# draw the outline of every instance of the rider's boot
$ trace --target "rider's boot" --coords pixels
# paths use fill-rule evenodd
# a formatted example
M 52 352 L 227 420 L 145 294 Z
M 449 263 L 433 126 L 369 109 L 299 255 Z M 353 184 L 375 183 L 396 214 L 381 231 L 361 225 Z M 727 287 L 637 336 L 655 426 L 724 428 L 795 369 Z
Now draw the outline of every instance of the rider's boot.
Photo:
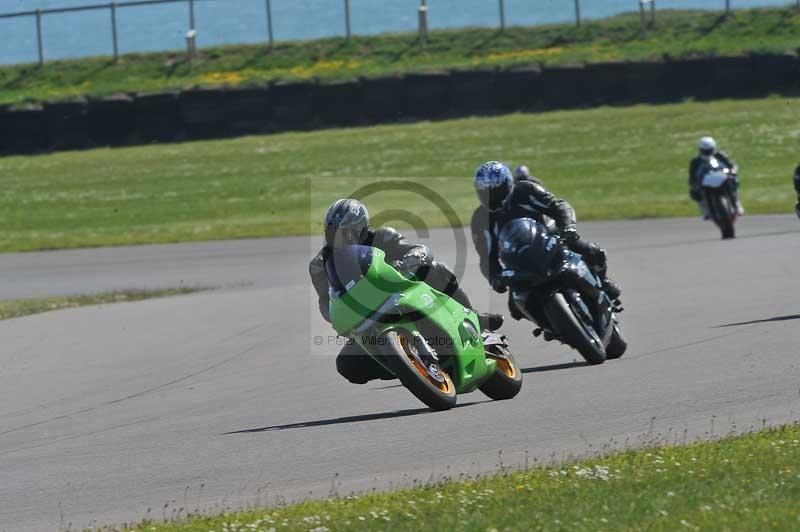
M 477 313 L 478 317 L 479 325 L 483 331 L 496 331 L 501 328 L 504 322 L 504 318 L 501 314 L 485 313 Z
M 698 204 L 701 213 L 701 217 L 703 221 L 707 221 L 710 220 L 710 215 L 706 206 L 705 202 L 701 201 Z

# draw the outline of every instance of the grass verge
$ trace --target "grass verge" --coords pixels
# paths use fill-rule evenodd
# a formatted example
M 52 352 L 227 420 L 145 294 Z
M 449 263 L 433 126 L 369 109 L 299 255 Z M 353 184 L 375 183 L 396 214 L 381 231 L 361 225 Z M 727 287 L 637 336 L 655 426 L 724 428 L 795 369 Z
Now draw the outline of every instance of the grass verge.
M 795 199 L 790 176 L 797 162 L 797 142 L 800 137 L 800 99 L 770 98 L 564 111 L 261 136 L 221 140 L 0 158 L 0 252 L 75 247 L 294 235 L 319 234 L 326 205 L 368 183 L 395 176 L 421 182 L 443 196 L 465 224 L 477 204 L 470 179 L 479 163 L 491 159 L 528 164 L 553 192 L 571 201 L 581 219 L 614 219 L 697 215 L 696 207 L 687 197 L 687 169 L 699 136 L 711 133 L 742 167 L 742 201 L 750 214 L 792 212 Z M 416 212 L 430 227 L 448 222 L 438 208 L 426 199 L 386 191 L 366 199 L 373 214 L 400 207 Z
M 800 526 L 800 426 L 793 425 L 725 439 L 677 447 L 663 447 L 629 451 L 602 458 L 581 461 L 560 466 L 515 472 L 470 481 L 446 482 L 388 493 L 359 495 L 213 517 L 193 517 L 184 521 L 162 524 L 143 523 L 130 529 L 155 531 L 316 530 L 461 530 L 478 531 L 509 530 L 793 530 Z
M 52 62 L 39 69 L 35 64 L 0 67 L 0 102 L 12 104 L 105 95 L 116 92 L 157 91 L 198 86 L 236 85 L 317 78 L 328 81 L 394 73 L 459 68 L 509 67 L 532 63 L 555 64 L 617 60 L 631 60 L 797 50 L 800 39 L 800 10 L 788 8 L 738 10 L 726 16 L 723 12 L 660 10 L 656 27 L 646 31 L 641 28 L 638 14 L 631 13 L 600 20 L 586 21 L 580 28 L 567 24 L 509 28 L 504 34 L 489 28 L 432 31 L 426 48 L 422 49 L 413 33 L 355 37 L 349 43 L 340 37 L 303 42 L 282 42 L 269 54 L 263 46 L 231 46 L 203 49 L 190 70 L 182 52 L 127 54 L 117 64 L 107 57 Z
M 6 320 L 58 310 L 88 306 L 140 301 L 149 299 L 162 298 L 194 293 L 211 289 L 206 287 L 188 287 L 153 290 L 123 290 L 90 295 L 81 295 L 26 299 L 20 300 L 0 301 L 0 320 Z

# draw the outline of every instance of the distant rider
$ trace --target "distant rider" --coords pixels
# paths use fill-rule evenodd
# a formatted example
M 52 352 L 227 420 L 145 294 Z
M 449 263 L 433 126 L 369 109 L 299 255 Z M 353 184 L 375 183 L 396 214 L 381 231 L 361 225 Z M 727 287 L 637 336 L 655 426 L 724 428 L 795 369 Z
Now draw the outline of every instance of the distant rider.
M 800 219 L 800 163 L 795 170 L 794 175 L 794 185 L 797 195 L 798 202 L 797 203 L 795 209 L 797 215 Z
M 411 243 L 395 230 L 387 227 L 373 229 L 369 228 L 369 214 L 365 205 L 356 199 L 341 199 L 330 205 L 325 218 L 325 245 L 310 263 L 309 272 L 319 299 L 319 309 L 324 319 L 329 322 L 329 284 L 326 272 L 326 263 L 332 255 L 334 249 L 348 245 L 361 245 L 375 247 L 385 251 L 385 260 L 407 277 L 424 281 L 433 288 L 448 295 L 465 307 L 474 308 L 467 296 L 461 288 L 455 275 L 443 264 L 434 260 L 431 250 L 425 245 Z M 353 342 L 348 342 L 338 355 L 336 362 L 338 372 L 350 382 L 361 384 L 377 378 L 392 379 L 390 374 Z M 484 330 L 497 330 L 503 325 L 503 318 L 500 314 L 478 313 L 480 325 Z
M 528 167 L 524 165 L 519 165 L 521 166 L 517 166 L 514 172 L 514 178 L 515 182 L 526 181 L 530 181 L 541 185 L 542 181 L 538 178 L 532 175 Z
M 527 180 L 515 181 L 509 169 L 501 162 L 491 161 L 480 166 L 475 174 L 474 185 L 481 204 L 473 214 L 471 226 L 473 241 L 480 258 L 480 270 L 496 292 L 503 293 L 508 289 L 500 275 L 502 268 L 499 262 L 498 237 L 503 226 L 512 219 L 531 218 L 546 224 L 545 216 L 553 220 L 561 237 L 568 248 L 582 256 L 584 260 L 602 279 L 606 293 L 614 300 L 619 298 L 621 291 L 617 284 L 606 276 L 607 264 L 606 252 L 595 243 L 582 240 L 577 233 L 575 212 L 568 202 L 556 197 L 539 184 Z M 512 316 L 517 320 L 522 317 L 513 305 L 509 304 Z
M 699 153 L 691 160 L 689 170 L 689 180 L 690 196 L 698 205 L 704 220 L 709 218 L 703 199 L 702 190 L 702 186 L 703 172 L 705 165 L 713 155 L 724 167 L 729 169 L 733 178 L 734 186 L 733 195 L 736 203 L 738 214 L 742 216 L 745 212 L 739 198 L 739 187 L 740 185 L 738 176 L 739 168 L 726 154 L 717 150 L 716 142 L 711 136 L 706 136 L 699 139 L 698 144 Z

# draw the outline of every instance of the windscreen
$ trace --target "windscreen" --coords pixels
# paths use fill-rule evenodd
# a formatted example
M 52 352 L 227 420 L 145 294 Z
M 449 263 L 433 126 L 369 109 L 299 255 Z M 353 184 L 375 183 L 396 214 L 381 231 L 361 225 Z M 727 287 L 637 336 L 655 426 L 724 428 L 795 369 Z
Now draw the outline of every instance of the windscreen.
M 365 276 L 372 262 L 373 254 L 373 248 L 368 246 L 352 245 L 335 250 L 326 261 L 326 271 L 333 297 L 339 297 L 348 291 Z

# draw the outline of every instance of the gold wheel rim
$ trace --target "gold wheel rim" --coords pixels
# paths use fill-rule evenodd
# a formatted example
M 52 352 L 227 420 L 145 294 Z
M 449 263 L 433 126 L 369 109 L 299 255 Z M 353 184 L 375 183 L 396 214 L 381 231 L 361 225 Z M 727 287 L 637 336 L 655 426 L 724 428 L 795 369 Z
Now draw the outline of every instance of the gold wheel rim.
M 508 377 L 512 379 L 516 379 L 517 375 L 517 369 L 514 364 L 513 365 L 509 359 L 492 356 L 490 353 L 489 357 L 493 359 L 496 363 L 497 368 L 504 374 Z
M 444 394 L 451 395 L 453 388 L 452 381 L 448 373 L 439 368 L 437 368 L 443 377 L 443 382 L 440 382 L 431 377 L 428 371 L 409 351 L 410 347 L 410 343 L 408 339 L 398 335 L 400 338 L 400 344 L 402 347 L 405 354 L 416 371 L 431 384 Z

